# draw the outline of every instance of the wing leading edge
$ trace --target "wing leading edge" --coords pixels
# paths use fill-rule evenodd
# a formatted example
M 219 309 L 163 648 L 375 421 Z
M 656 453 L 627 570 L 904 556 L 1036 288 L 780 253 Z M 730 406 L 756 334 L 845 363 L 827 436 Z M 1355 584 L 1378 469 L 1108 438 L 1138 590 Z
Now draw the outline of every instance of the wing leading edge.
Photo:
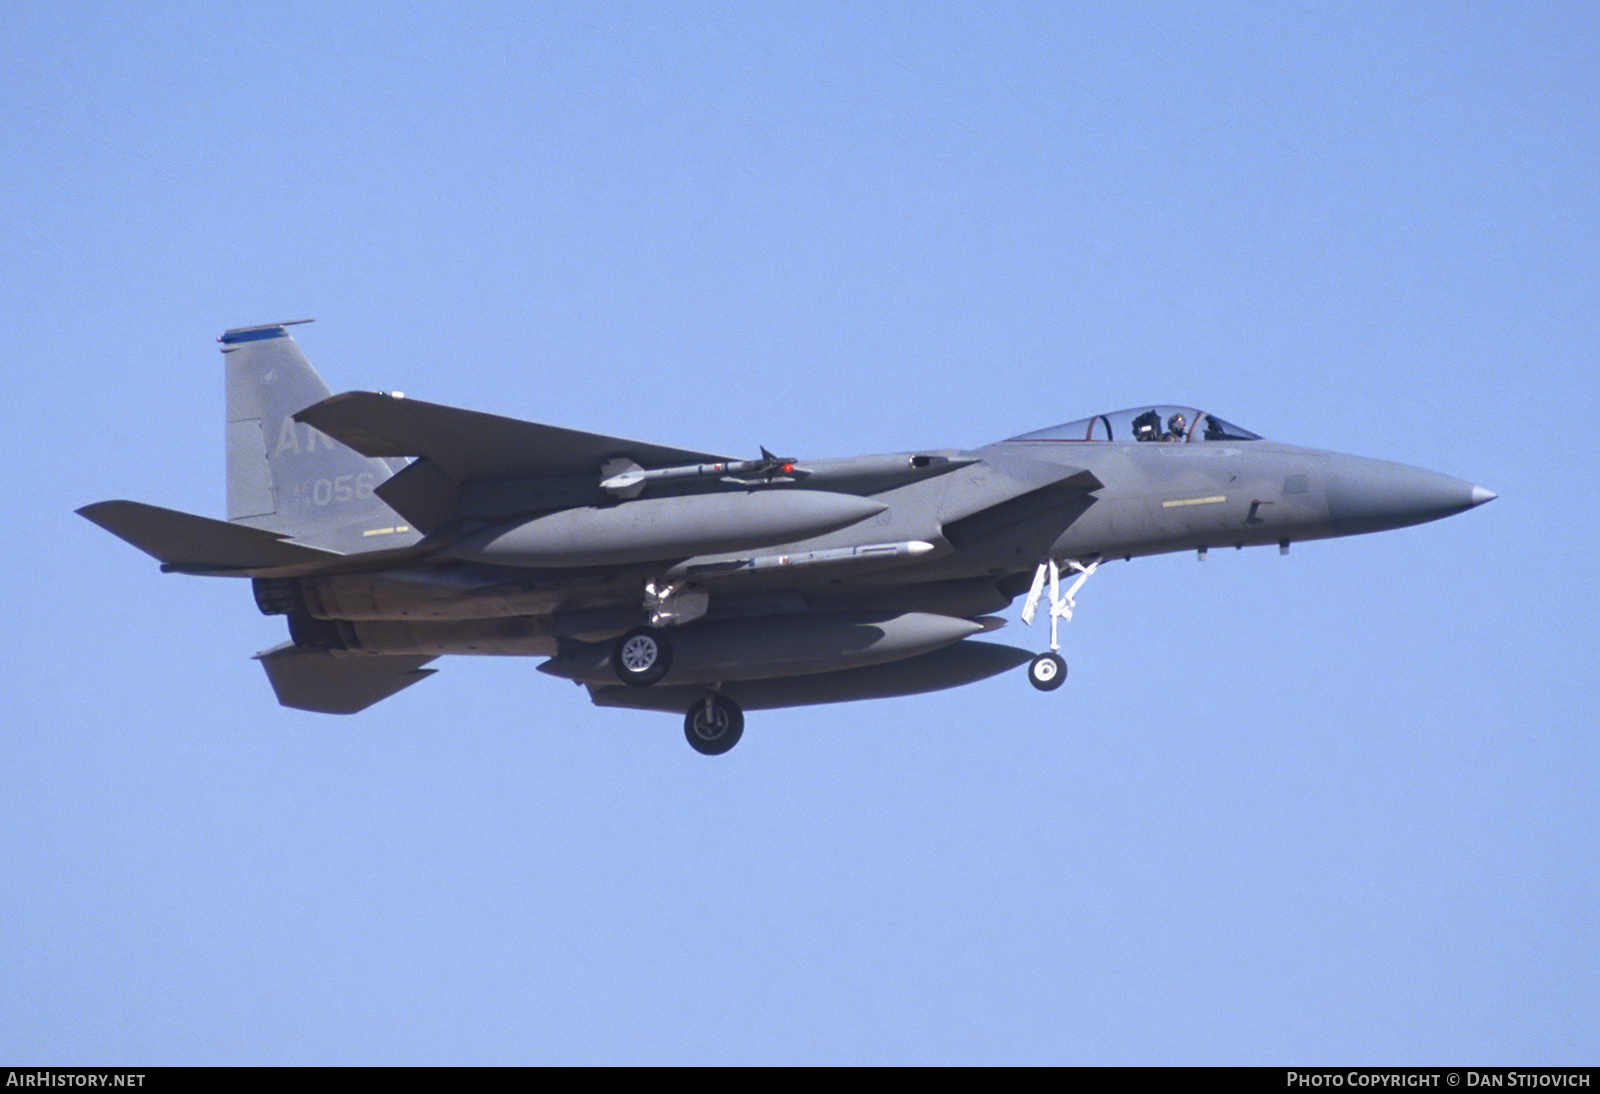
M 539 482 L 537 493 L 550 495 L 551 509 L 599 501 L 597 473 L 604 461 L 622 455 L 644 468 L 730 461 L 729 457 L 557 427 L 379 393 L 349 392 L 326 398 L 293 417 L 371 458 L 418 457 L 415 462 L 376 490 L 383 500 L 422 530 L 430 531 L 470 509 L 521 508 L 528 502 L 524 493 L 515 502 L 501 503 L 498 498 L 462 489 L 469 484 Z
M 729 457 L 594 434 L 378 393 L 350 392 L 329 397 L 294 416 L 368 457 L 412 456 L 427 459 L 459 482 L 486 479 L 542 478 L 583 473 L 594 475 L 603 459 L 625 453 L 645 467 L 724 461 Z

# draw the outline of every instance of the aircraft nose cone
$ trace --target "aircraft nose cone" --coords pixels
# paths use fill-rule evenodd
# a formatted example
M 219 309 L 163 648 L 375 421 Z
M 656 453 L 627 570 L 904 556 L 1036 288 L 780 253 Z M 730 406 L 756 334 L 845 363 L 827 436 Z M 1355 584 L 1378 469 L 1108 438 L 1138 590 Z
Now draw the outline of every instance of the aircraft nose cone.
M 1415 467 L 1356 457 L 1343 457 L 1330 464 L 1327 482 L 1327 498 L 1330 521 L 1344 532 L 1358 532 L 1384 530 L 1434 520 L 1475 507 L 1498 496 L 1493 492 L 1459 479 Z

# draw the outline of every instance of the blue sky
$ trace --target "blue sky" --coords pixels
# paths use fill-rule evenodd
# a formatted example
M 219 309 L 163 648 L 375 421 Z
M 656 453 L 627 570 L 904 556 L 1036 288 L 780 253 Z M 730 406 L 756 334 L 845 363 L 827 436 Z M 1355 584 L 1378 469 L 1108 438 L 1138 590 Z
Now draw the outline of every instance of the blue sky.
M 0 1060 L 20 1063 L 1037 1062 L 1054 1063 L 1593 1063 L 1599 1042 L 1594 541 L 1600 22 L 1589 5 L 848 5 L 592 4 L 516 10 L 281 3 L 241 12 L 178 4 L 79 6 L 13 13 L 0 40 L 0 304 L 13 409 L 3 657 L 9 702 L 0 760 Z M 1012 674 L 940 696 L 754 714 L 738 750 L 714 762 L 691 753 L 675 717 L 599 709 L 525 660 L 456 659 L 406 694 L 346 720 L 279 709 L 250 654 L 283 640 L 241 583 L 169 576 L 71 510 L 113 496 L 222 514 L 221 330 L 307 316 L 297 340 L 334 389 L 371 389 L 706 451 L 824 456 L 983 442 L 1150 400 L 1198 405 L 1272 438 L 1412 463 L 1487 485 L 1500 500 L 1451 520 L 1361 539 L 1107 565 L 1085 588 L 1063 642 L 1072 678 L 1049 696 Z M 1015 615 L 998 640 L 1042 648 Z

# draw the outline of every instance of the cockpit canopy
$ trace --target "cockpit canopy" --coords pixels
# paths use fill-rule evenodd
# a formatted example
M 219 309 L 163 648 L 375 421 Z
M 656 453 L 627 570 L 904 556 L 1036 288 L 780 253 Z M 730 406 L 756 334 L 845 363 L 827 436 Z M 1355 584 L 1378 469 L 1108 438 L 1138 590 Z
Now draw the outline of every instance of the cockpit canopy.
M 1248 441 L 1262 439 L 1257 435 L 1195 408 L 1167 405 L 1145 406 L 1099 415 L 1009 438 L 1013 441 L 1122 442 L 1152 442 L 1189 443 L 1203 441 Z

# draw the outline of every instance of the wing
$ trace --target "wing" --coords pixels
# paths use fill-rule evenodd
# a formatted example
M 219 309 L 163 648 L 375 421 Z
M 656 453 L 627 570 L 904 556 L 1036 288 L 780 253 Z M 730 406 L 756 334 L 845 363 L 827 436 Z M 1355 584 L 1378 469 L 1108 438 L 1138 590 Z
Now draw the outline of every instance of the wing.
M 382 498 L 420 529 L 430 531 L 457 515 L 489 516 L 522 508 L 562 508 L 604 499 L 598 490 L 598 473 L 605 460 L 624 456 L 645 469 L 710 462 L 729 462 L 729 457 L 551 426 L 377 393 L 353 391 L 328 398 L 293 416 L 368 457 L 418 457 L 416 462 L 378 489 Z M 462 493 L 465 483 L 500 483 L 496 490 Z M 525 490 L 507 489 L 505 483 L 534 482 Z
M 646 467 L 727 461 L 728 457 L 600 435 L 371 392 L 350 392 L 329 397 L 293 416 L 369 457 L 413 456 L 427 459 L 458 481 L 549 477 L 596 472 L 601 460 L 624 453 Z

